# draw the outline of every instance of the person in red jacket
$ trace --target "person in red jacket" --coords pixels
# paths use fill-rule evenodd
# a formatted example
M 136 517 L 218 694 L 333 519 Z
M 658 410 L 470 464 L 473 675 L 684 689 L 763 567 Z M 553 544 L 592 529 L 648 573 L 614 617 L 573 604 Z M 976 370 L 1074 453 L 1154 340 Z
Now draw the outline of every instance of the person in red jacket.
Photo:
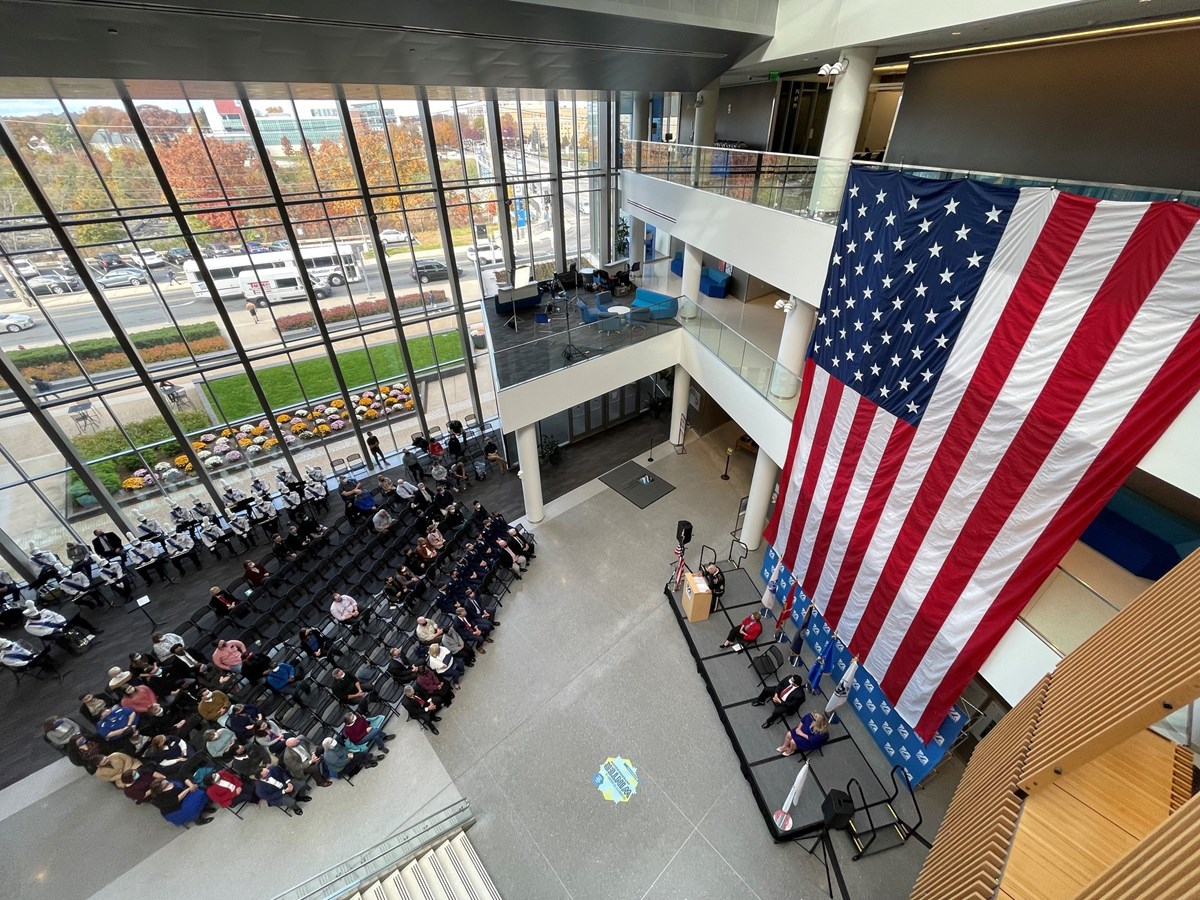
M 216 806 L 228 809 L 245 795 L 252 799 L 254 794 L 252 788 L 248 793 L 244 781 L 237 775 L 226 768 L 219 771 L 210 773 L 204 780 L 205 790 L 208 797 Z
M 724 648 L 729 647 L 736 642 L 743 643 L 752 643 L 762 634 L 761 613 L 756 612 L 746 618 L 737 626 L 731 628 L 726 640 L 718 646 Z

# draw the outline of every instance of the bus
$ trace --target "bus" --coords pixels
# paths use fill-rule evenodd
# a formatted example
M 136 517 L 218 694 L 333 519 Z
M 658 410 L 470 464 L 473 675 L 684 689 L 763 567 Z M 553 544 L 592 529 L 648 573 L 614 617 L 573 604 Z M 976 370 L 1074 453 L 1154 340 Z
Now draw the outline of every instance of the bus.
M 186 278 L 196 297 L 208 298 L 209 293 L 200 273 L 200 261 L 206 266 L 222 299 L 244 299 L 240 276 L 244 273 L 269 274 L 271 269 L 296 268 L 295 257 L 289 249 L 244 255 L 223 256 L 199 261 L 187 258 L 183 265 Z M 304 267 L 311 277 L 324 279 L 330 286 L 339 286 L 348 282 L 359 282 L 363 280 L 363 265 L 356 247 L 327 244 L 302 245 L 300 249 Z

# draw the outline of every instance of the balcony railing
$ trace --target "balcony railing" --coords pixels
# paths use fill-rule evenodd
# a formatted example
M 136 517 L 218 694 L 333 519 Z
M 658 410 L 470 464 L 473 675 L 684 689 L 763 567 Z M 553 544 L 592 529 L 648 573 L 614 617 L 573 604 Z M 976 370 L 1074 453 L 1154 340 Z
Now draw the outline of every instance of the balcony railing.
M 497 350 L 494 355 L 497 385 L 501 389 L 509 388 L 652 338 L 680 327 L 674 319 L 630 321 L 629 313 L 604 317 L 598 322 L 576 325 L 512 347 Z M 681 303 L 687 298 L 676 298 Z
M 968 177 L 987 183 L 1016 187 L 1054 187 L 1067 192 L 1106 200 L 1141 201 L 1177 200 L 1200 206 L 1200 192 L 1181 190 L 912 165 L 838 159 L 776 153 L 651 142 L 625 141 L 623 151 L 624 168 L 654 177 L 761 206 L 822 221 L 832 221 L 836 215 L 845 181 L 852 165 L 899 171 L 919 177 L 938 180 Z
M 686 318 L 681 318 L 684 328 L 725 363 L 758 393 L 777 407 L 790 419 L 794 416 L 799 397 L 800 377 L 719 319 L 689 301 L 681 307 Z

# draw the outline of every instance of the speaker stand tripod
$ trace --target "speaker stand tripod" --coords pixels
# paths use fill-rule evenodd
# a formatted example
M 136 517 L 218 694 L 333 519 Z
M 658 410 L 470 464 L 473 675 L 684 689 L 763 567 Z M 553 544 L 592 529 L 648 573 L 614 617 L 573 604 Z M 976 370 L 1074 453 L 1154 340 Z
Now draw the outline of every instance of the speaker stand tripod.
M 825 825 L 814 840 L 812 846 L 803 848 L 811 855 L 816 857 L 818 845 L 820 849 L 820 855 L 827 877 L 827 888 L 830 899 L 834 897 L 833 890 L 833 883 L 836 878 L 841 900 L 850 900 L 848 889 L 845 883 L 836 854 L 831 841 L 829 828 Z

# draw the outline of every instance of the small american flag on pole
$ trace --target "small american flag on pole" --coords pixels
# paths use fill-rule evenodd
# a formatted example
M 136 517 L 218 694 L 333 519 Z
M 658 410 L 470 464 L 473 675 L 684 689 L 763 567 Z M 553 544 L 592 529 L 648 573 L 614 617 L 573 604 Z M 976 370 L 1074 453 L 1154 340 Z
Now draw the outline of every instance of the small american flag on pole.
M 856 167 L 848 181 L 824 292 L 809 350 L 778 504 L 766 534 L 795 578 L 908 723 L 927 741 L 1024 605 L 1094 516 L 1200 387 L 1200 209 L 1173 202 L 1119 203 L 1066 194 L 1050 188 L 1011 188 L 966 180 L 938 181 Z

